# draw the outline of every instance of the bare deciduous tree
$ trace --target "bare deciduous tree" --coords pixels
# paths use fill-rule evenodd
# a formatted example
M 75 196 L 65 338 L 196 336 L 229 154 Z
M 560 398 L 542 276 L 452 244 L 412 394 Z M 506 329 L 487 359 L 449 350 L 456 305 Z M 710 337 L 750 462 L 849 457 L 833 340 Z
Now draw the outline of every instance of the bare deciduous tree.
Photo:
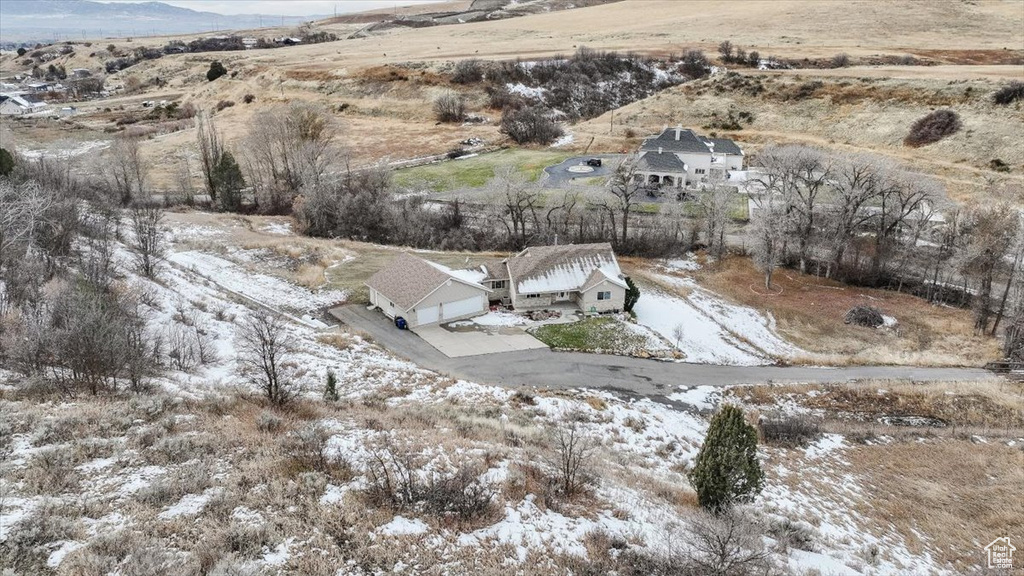
M 500 219 L 517 247 L 521 248 L 527 246 L 529 230 L 536 230 L 539 224 L 538 213 L 541 202 L 541 195 L 539 187 L 534 183 L 530 182 L 524 174 L 514 167 L 509 166 L 497 170 L 495 176 L 488 184 L 491 193 L 500 203 L 502 210 Z
M 202 171 L 207 192 L 212 200 L 217 200 L 217 185 L 214 175 L 214 169 L 219 163 L 224 150 L 219 134 L 212 118 L 203 112 L 196 117 L 197 137 Z
M 290 339 L 285 319 L 281 315 L 268 312 L 264 310 L 259 310 L 252 313 L 244 322 L 240 336 L 240 359 L 251 373 L 253 383 L 259 386 L 269 401 L 277 405 L 282 405 L 288 402 L 292 394 L 288 380 L 282 369 L 282 364 L 290 349 Z
M 122 205 L 128 205 L 145 197 L 145 186 L 148 169 L 146 164 L 142 158 L 140 148 L 141 137 L 125 133 L 116 137 L 108 152 L 108 165 L 105 170 L 109 185 L 118 196 Z
M 687 567 L 690 573 L 705 576 L 750 576 L 770 574 L 772 566 L 770 552 L 766 550 L 761 535 L 752 522 L 738 510 L 730 510 L 717 515 L 701 511 L 689 523 L 689 531 L 692 535 L 688 549 L 684 554 L 683 564 Z
M 771 282 L 774 271 L 783 262 L 786 240 L 786 232 L 788 228 L 785 207 L 779 194 L 769 193 L 761 195 L 755 199 L 756 208 L 751 216 L 751 224 L 748 234 L 750 240 L 754 263 L 764 276 L 765 288 L 771 290 Z
M 729 216 L 729 211 L 734 194 L 730 189 L 722 186 L 711 186 L 713 187 L 695 193 L 694 195 L 698 211 L 697 215 L 703 229 L 705 240 L 710 254 L 717 259 L 721 258 L 725 250 L 725 229 Z
M 961 272 L 973 285 L 972 307 L 974 312 L 976 330 L 983 333 L 987 330 L 992 313 L 991 296 L 995 276 L 1006 265 L 1006 257 L 1014 246 L 1020 228 L 1020 215 L 1007 204 L 997 204 L 993 206 L 976 206 L 968 210 L 963 224 L 967 230 L 968 240 L 958 257 Z
M 157 265 L 163 259 L 166 249 L 161 224 L 163 217 L 163 210 L 157 205 L 152 204 L 148 205 L 138 205 L 131 209 L 132 245 L 140 272 L 146 276 L 151 278 L 155 276 Z
M 590 467 L 595 446 L 593 441 L 581 431 L 576 421 L 573 419 L 557 429 L 555 437 L 558 461 L 560 489 L 565 496 L 570 498 L 583 493 L 594 480 Z
M 637 163 L 635 158 L 628 158 L 619 165 L 611 178 L 609 185 L 609 191 L 612 196 L 611 200 L 603 200 L 597 204 L 607 212 L 612 221 L 612 237 L 614 243 L 626 243 L 628 239 L 630 217 L 636 205 L 648 191 L 646 183 L 642 181 L 642 177 L 637 170 Z M 620 235 L 616 237 L 616 227 L 621 229 Z M 615 221 L 617 217 L 621 220 L 617 227 Z

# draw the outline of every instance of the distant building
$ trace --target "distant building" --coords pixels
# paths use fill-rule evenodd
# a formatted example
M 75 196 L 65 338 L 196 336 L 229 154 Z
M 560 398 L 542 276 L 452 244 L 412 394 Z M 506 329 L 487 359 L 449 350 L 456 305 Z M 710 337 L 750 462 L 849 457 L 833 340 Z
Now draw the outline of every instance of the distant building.
M 24 94 L 0 94 L 0 115 L 11 116 L 21 116 L 35 113 L 47 110 L 47 105 L 30 95 Z
M 636 162 L 636 173 L 649 185 L 675 188 L 696 187 L 702 184 L 726 180 L 730 171 L 743 170 L 744 152 L 733 140 L 699 136 L 691 130 L 677 127 L 664 129 L 659 135 L 646 138 L 638 151 Z
M 81 79 L 88 78 L 92 76 L 92 72 L 88 69 L 84 68 L 76 68 L 72 70 L 72 79 Z
M 254 37 L 242 37 L 242 42 L 246 49 L 248 50 L 252 49 L 256 47 L 258 43 L 258 39 Z

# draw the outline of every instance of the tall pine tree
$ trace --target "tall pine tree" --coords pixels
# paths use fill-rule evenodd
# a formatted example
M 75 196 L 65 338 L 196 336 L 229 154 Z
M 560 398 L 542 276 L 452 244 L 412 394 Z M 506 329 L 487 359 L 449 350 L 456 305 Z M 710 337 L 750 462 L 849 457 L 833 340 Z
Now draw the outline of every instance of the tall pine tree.
M 699 502 L 702 507 L 716 514 L 730 508 L 733 504 L 751 501 L 763 489 L 764 477 L 757 458 L 757 431 L 745 421 L 742 408 L 726 405 L 712 418 L 707 435 L 689 477 L 697 493 Z

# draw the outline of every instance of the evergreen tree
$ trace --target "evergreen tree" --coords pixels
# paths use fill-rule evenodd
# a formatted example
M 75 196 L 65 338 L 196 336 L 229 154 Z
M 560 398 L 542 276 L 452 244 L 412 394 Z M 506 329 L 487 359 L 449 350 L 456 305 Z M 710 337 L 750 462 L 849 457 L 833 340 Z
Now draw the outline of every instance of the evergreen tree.
M 689 477 L 697 493 L 700 506 L 714 513 L 720 513 L 736 503 L 749 502 L 761 492 L 764 482 L 764 476 L 757 458 L 757 431 L 745 421 L 743 411 L 738 407 L 726 405 L 712 419 L 708 432 Z
M 215 61 L 211 63 L 209 71 L 207 73 L 207 79 L 212 82 L 218 78 L 227 74 L 227 70 L 222 63 L 218 61 Z
M 240 210 L 242 201 L 242 190 L 245 186 L 244 178 L 238 165 L 230 152 L 224 151 L 214 168 L 211 176 L 222 210 L 236 212 Z
M 7 150 L 3 148 L 0 148 L 0 176 L 8 176 L 12 173 L 15 166 L 15 161 L 13 155 Z
M 628 276 L 625 280 L 627 285 L 627 289 L 625 293 L 624 304 L 624 312 L 631 312 L 640 297 L 640 290 Z
M 329 402 L 337 402 L 339 399 L 339 395 L 337 389 L 337 379 L 333 370 L 328 369 L 326 375 L 326 383 L 324 393 L 324 399 Z

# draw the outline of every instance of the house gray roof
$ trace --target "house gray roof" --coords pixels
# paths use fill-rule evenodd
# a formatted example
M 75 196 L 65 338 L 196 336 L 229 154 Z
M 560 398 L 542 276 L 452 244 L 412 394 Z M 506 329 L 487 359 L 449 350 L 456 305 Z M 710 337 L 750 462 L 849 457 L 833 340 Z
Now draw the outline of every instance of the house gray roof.
M 743 155 L 742 149 L 733 141 L 728 139 L 712 138 L 705 138 L 705 140 L 713 144 L 713 152 L 732 155 Z
M 504 260 L 495 259 L 484 262 L 480 267 L 486 275 L 485 280 L 505 280 L 509 279 L 509 275 L 507 266 Z
M 446 272 L 446 268 L 404 252 L 388 262 L 386 266 L 377 272 L 367 280 L 366 285 L 386 297 L 402 310 L 409 310 L 431 293 L 450 281 L 457 281 L 487 291 L 483 286 L 460 277 L 452 272 Z
M 646 151 L 637 162 L 637 169 L 643 172 L 659 172 L 682 173 L 687 171 L 687 166 L 675 153 L 669 152 Z
M 609 281 L 624 288 L 628 287 L 627 286 L 624 280 L 618 277 L 613 277 L 608 275 L 601 269 L 595 269 L 584 284 L 580 289 L 580 292 L 585 292 L 599 285 L 605 281 Z
M 661 134 L 645 139 L 640 148 L 645 151 L 656 151 L 660 149 L 671 152 L 708 153 L 712 151 L 725 154 L 736 155 L 743 155 L 742 151 L 734 141 L 727 139 L 701 137 L 689 129 L 684 129 L 677 127 L 664 129 Z
M 667 128 L 657 136 L 646 138 L 641 146 L 641 150 L 656 151 L 660 149 L 671 152 L 710 153 L 707 143 L 699 137 L 692 130 L 678 128 Z
M 510 276 L 516 287 L 516 292 L 520 294 L 544 293 L 580 290 L 597 269 L 610 278 L 619 278 L 621 272 L 610 243 L 590 244 L 530 247 L 507 260 Z

